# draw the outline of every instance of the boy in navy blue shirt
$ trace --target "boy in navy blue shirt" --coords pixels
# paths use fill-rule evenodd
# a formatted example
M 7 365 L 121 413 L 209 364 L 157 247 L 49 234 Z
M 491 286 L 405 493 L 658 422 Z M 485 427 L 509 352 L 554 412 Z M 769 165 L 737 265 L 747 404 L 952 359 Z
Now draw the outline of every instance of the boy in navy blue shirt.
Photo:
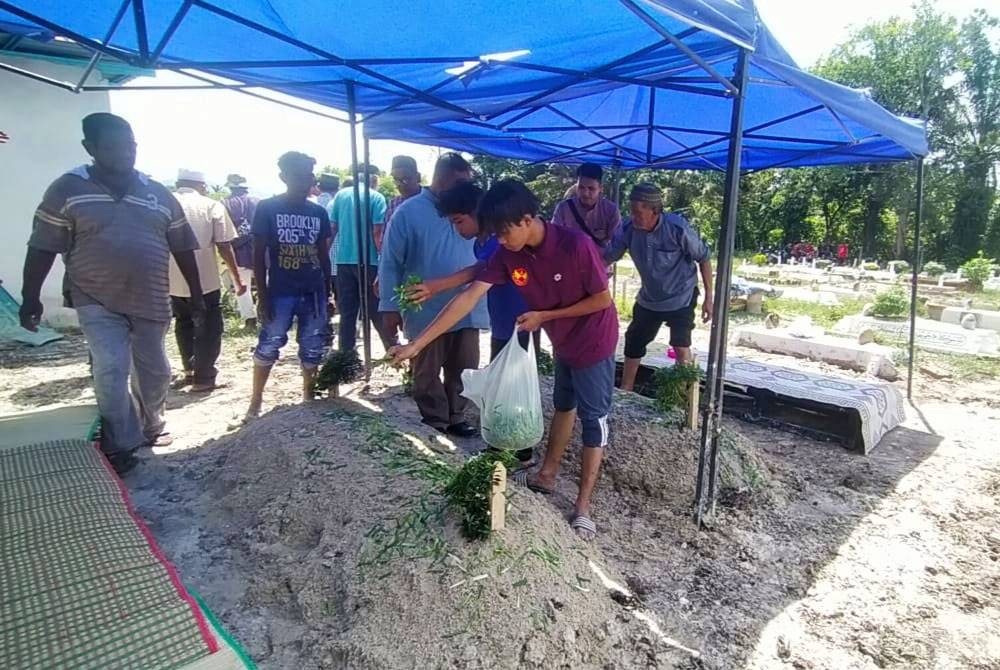
M 287 193 L 259 202 L 252 226 L 254 241 L 254 272 L 257 285 L 260 332 L 254 355 L 253 391 L 247 418 L 253 418 L 260 412 L 264 387 L 281 348 L 286 344 L 293 321 L 297 322 L 298 353 L 302 369 L 304 399 L 311 399 L 313 378 L 327 350 L 327 301 L 331 272 L 330 258 L 331 228 L 326 209 L 307 200 L 315 180 L 313 173 L 315 159 L 297 152 L 288 152 L 279 159 L 280 175 L 287 188 Z

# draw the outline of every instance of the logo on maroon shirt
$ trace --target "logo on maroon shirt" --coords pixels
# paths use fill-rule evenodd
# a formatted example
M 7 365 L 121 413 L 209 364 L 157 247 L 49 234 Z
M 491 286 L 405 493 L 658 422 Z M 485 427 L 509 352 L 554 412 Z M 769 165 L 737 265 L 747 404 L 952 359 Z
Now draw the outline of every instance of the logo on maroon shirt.
M 522 268 L 515 268 L 511 273 L 511 279 L 516 286 L 523 287 L 527 285 L 528 281 L 528 273 L 526 269 Z

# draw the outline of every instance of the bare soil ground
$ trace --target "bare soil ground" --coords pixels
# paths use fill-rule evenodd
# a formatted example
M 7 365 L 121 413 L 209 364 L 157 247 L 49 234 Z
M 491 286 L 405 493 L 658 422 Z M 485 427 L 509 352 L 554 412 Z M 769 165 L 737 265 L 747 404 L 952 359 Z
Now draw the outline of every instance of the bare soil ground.
M 729 419 L 723 490 L 712 529 L 699 531 L 691 521 L 697 438 L 635 396 L 618 395 L 613 421 L 613 443 L 594 499 L 597 541 L 583 544 L 564 523 L 575 493 L 578 447 L 573 447 L 554 496 L 513 491 L 508 530 L 484 543 L 467 543 L 415 464 L 417 453 L 454 464 L 481 446 L 476 440 L 452 444 L 422 426 L 394 371 L 379 370 L 367 393 L 355 387 L 342 400 L 297 406 L 300 387 L 293 359 L 277 365 L 266 396 L 265 417 L 241 430 L 229 430 L 230 420 L 244 408 L 249 390 L 250 338 L 227 338 L 220 367 L 231 386 L 206 397 L 172 391 L 167 414 L 175 444 L 148 454 L 125 483 L 168 557 L 264 669 L 359 668 L 629 668 L 991 669 L 1000 667 L 1000 452 L 996 444 L 1000 413 L 989 405 L 998 390 L 986 388 L 967 399 L 959 380 L 925 381 L 936 390 L 908 412 L 910 419 L 867 457 L 848 453 L 839 447 Z M 0 351 L 0 411 L 4 413 L 92 400 L 83 341 L 73 337 L 37 351 L 18 348 Z M 768 357 L 782 365 L 814 367 L 812 363 Z M 831 374 L 852 375 L 815 364 Z

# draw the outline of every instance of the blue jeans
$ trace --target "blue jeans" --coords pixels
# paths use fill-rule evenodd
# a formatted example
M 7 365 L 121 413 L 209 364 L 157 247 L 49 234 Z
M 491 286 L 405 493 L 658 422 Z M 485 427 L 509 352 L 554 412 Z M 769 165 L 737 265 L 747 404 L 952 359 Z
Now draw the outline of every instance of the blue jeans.
M 163 432 L 165 404 L 170 380 L 170 365 L 164 349 L 164 340 L 170 321 L 152 321 L 111 312 L 99 304 L 78 306 L 77 311 L 80 326 L 86 338 L 91 356 L 95 393 L 102 422 L 102 448 L 108 454 L 132 452 Z
M 327 347 L 327 306 L 325 294 L 317 293 L 303 295 L 285 296 L 274 296 L 270 298 L 270 316 L 261 327 L 257 346 L 254 353 L 255 364 L 270 367 L 278 360 L 280 351 L 288 341 L 288 332 L 293 325 L 293 321 L 297 322 L 297 338 L 299 359 L 303 368 L 316 368 L 322 363 Z

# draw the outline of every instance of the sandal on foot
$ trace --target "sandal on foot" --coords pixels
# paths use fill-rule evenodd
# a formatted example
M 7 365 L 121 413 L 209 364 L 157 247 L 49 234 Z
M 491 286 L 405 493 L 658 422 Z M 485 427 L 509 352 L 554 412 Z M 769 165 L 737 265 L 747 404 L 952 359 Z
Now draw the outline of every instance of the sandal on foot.
M 522 469 L 514 474 L 512 478 L 515 483 L 519 485 L 527 488 L 532 491 L 545 495 L 550 495 L 554 492 L 554 488 L 550 488 L 539 484 L 533 481 L 529 480 L 529 473 L 527 469 Z
M 586 541 L 592 540 L 596 537 L 597 531 L 596 525 L 591 518 L 585 515 L 575 515 L 570 522 L 570 527 L 576 532 L 577 536 Z

